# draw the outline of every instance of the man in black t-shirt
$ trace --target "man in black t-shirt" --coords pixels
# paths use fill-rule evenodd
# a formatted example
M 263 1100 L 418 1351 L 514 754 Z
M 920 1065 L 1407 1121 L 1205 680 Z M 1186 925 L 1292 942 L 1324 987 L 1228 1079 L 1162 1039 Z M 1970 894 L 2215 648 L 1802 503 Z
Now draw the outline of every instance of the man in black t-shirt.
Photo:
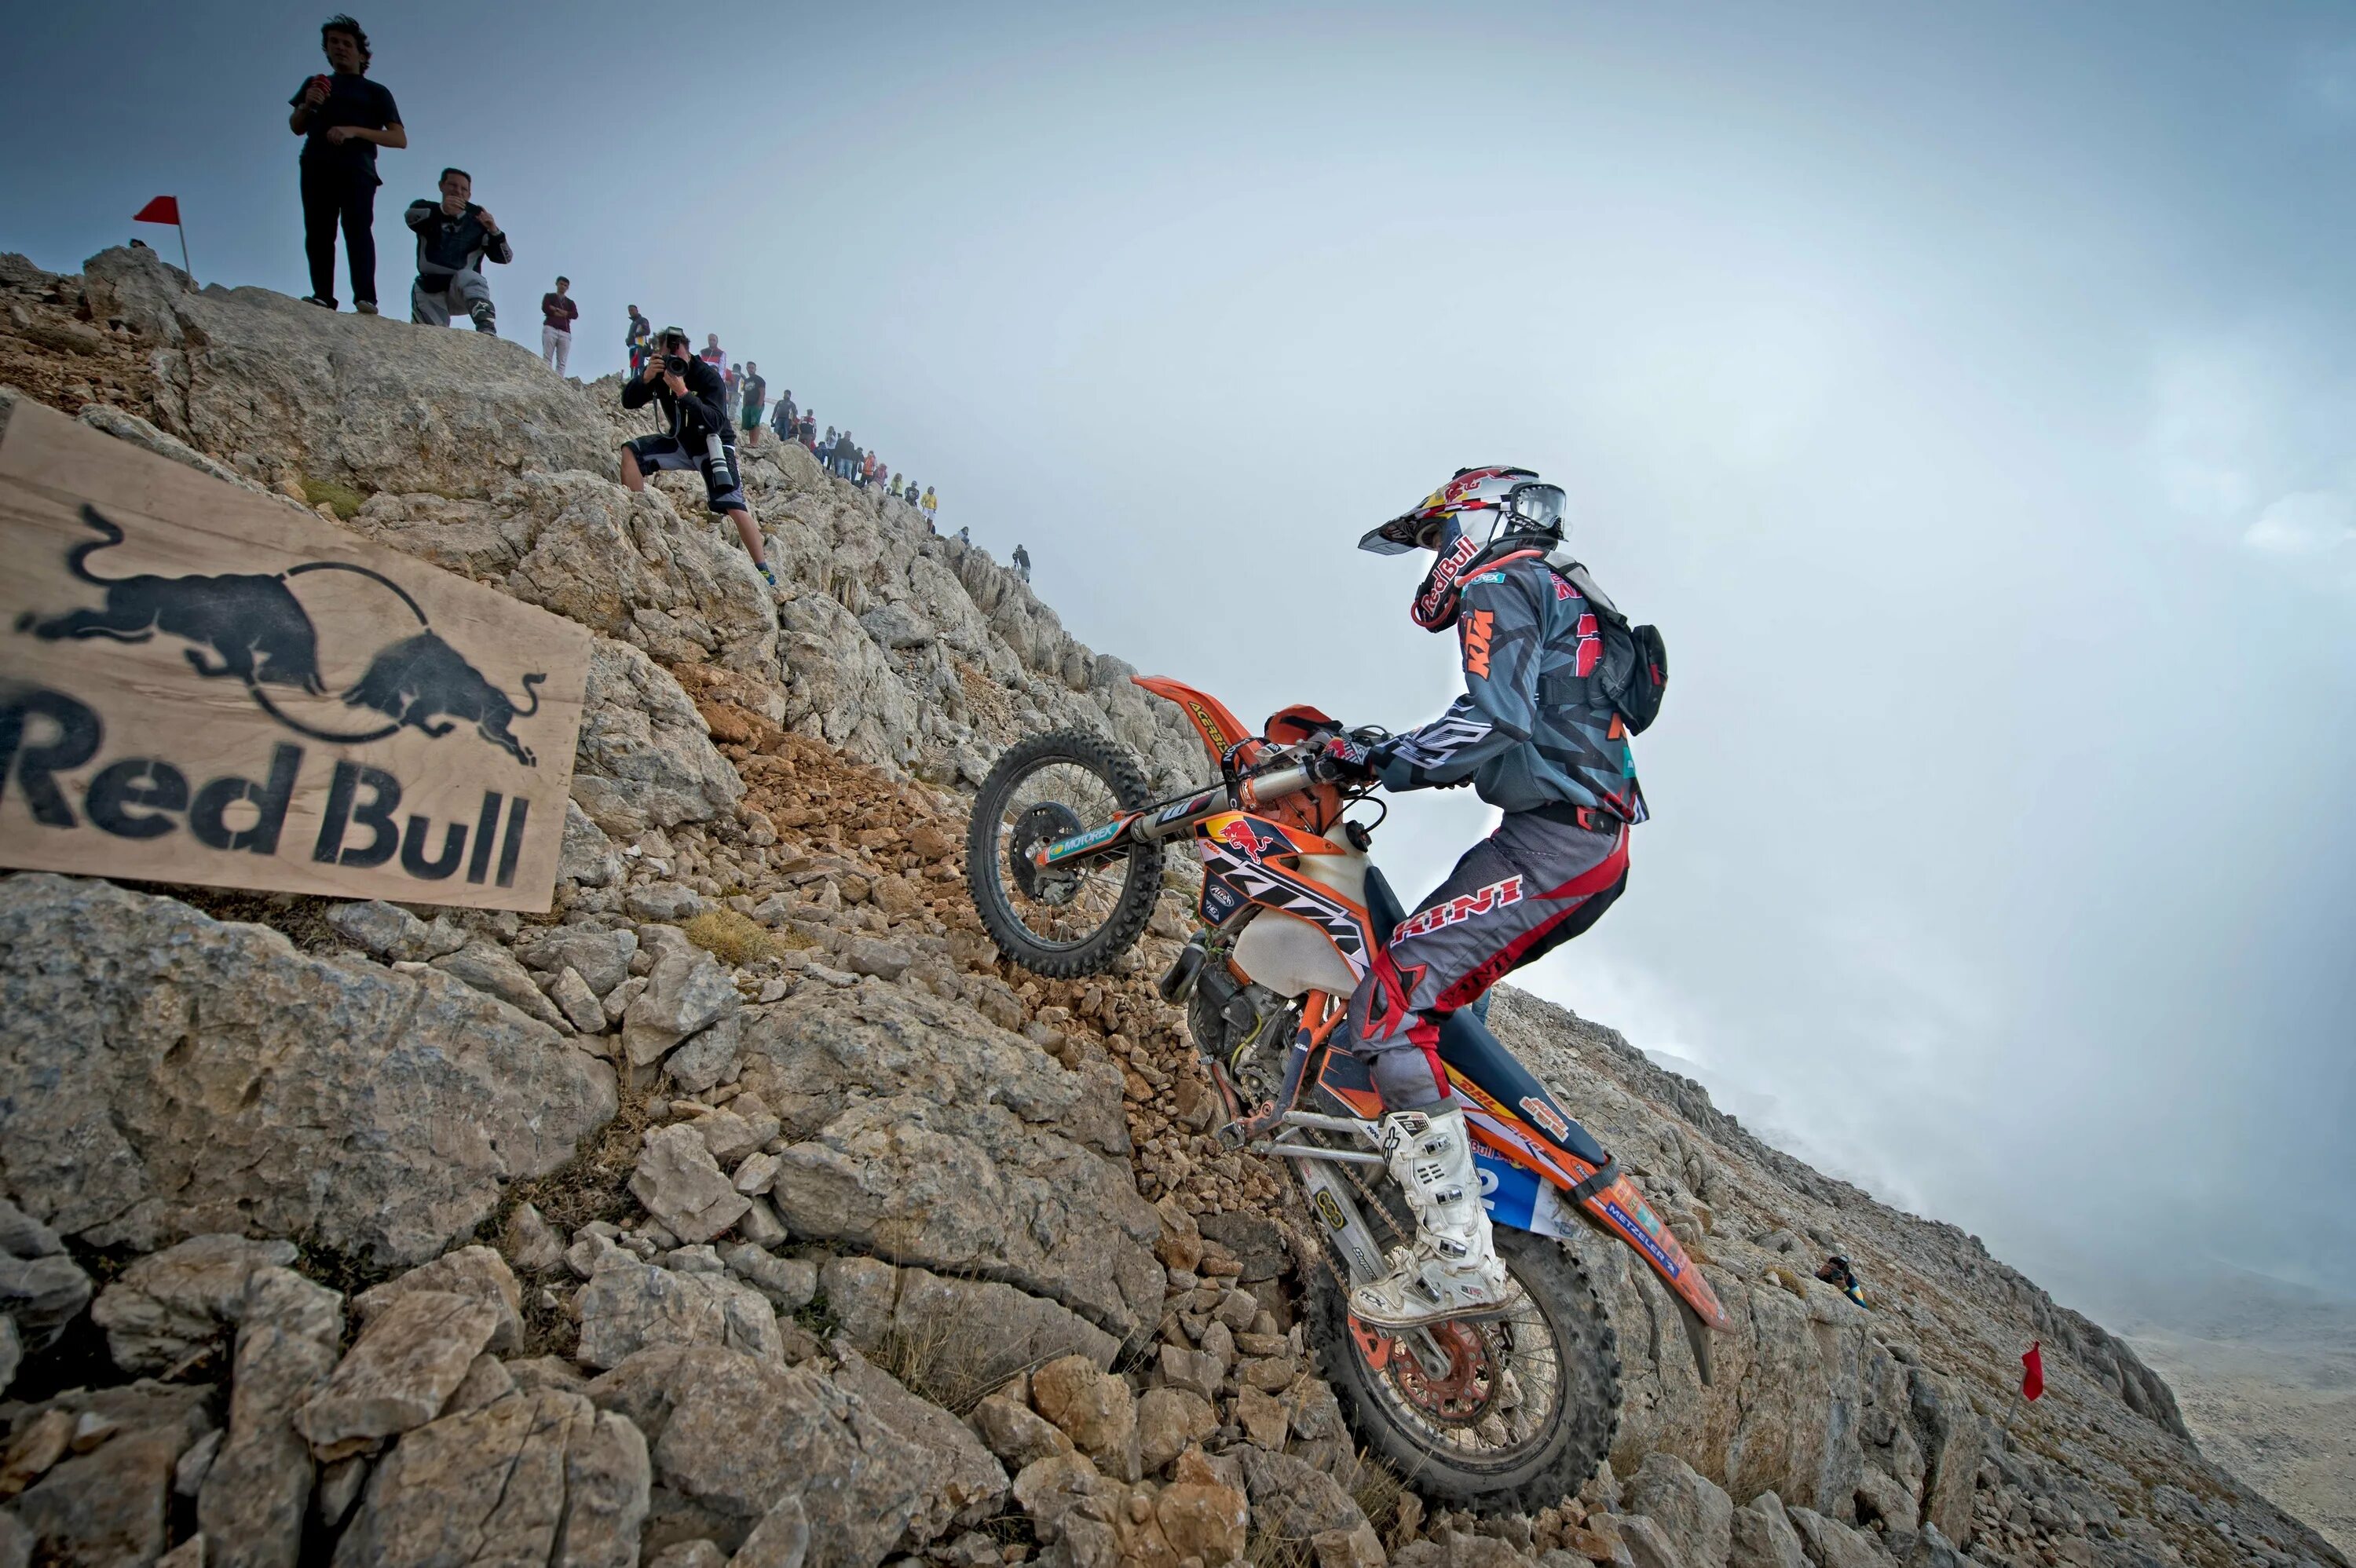
M 335 234 L 341 223 L 355 306 L 362 314 L 377 314 L 373 210 L 377 185 L 376 149 L 406 147 L 405 131 L 391 91 L 365 78 L 370 54 L 365 31 L 348 16 L 336 16 L 323 25 L 320 39 L 332 73 L 311 77 L 291 100 L 290 130 L 306 139 L 299 160 L 306 252 L 313 291 L 306 302 L 336 309 L 334 287 Z

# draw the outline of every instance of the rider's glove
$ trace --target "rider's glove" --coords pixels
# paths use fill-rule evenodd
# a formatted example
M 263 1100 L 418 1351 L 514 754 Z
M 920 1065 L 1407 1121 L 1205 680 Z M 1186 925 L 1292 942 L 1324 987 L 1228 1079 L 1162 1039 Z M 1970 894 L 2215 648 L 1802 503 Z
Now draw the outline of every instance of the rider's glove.
M 1318 753 L 1323 771 L 1329 776 L 1344 782 L 1361 783 L 1372 778 L 1376 771 L 1376 747 L 1364 738 L 1362 731 L 1328 737 Z

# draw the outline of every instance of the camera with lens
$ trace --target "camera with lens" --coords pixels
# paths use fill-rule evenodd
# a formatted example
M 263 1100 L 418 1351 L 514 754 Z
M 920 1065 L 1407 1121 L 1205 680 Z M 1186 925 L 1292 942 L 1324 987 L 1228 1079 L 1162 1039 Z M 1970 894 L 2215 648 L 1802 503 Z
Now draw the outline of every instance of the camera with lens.
M 683 355 L 669 352 L 663 357 L 664 368 L 669 374 L 684 377 L 690 367 L 690 360 Z

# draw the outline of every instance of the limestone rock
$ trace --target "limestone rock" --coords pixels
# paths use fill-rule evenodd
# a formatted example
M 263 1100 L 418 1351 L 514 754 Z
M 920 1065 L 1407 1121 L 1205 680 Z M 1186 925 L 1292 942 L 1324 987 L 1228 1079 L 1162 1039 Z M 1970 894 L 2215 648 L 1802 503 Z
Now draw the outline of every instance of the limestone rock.
M 645 1438 L 626 1417 L 597 1410 L 581 1394 L 545 1389 L 501 1399 L 469 1413 L 435 1420 L 405 1435 L 370 1477 L 363 1503 L 336 1549 L 336 1568 L 418 1568 L 456 1563 L 520 1563 L 623 1568 L 638 1561 L 640 1531 L 648 1510 L 652 1474 Z
M 526 1202 L 519 1204 L 509 1216 L 502 1245 L 513 1267 L 536 1274 L 560 1267 L 563 1261 L 563 1246 L 535 1204 Z
M 589 1394 L 600 1408 L 628 1416 L 648 1436 L 656 1477 L 655 1511 L 702 1526 L 680 1534 L 702 1534 L 733 1552 L 771 1509 L 789 1495 L 801 1499 L 810 1527 L 814 1564 L 874 1563 L 905 1537 L 926 1540 L 916 1522 L 954 1512 L 946 1497 L 930 1489 L 941 1474 L 926 1453 L 811 1365 L 784 1369 L 723 1348 L 693 1347 L 641 1350 L 595 1381 Z
M 674 678 L 636 648 L 601 637 L 593 645 L 572 794 L 598 827 L 621 838 L 634 838 L 649 828 L 709 819 L 731 811 L 744 789 L 734 770 L 712 745 L 706 727 Z
M 759 1290 L 781 1312 L 793 1313 L 809 1303 L 817 1295 L 819 1266 L 810 1260 L 800 1258 L 780 1259 L 756 1246 L 740 1243 L 722 1247 L 721 1253 L 728 1268 Z
M 1629 1552 L 1635 1568 L 1694 1568 L 1680 1552 L 1667 1531 L 1653 1519 L 1641 1513 L 1619 1515 L 1614 1521 L 1619 1538 Z
M 820 1285 L 849 1340 L 870 1356 L 881 1356 L 889 1345 L 893 1361 L 922 1387 L 944 1392 L 958 1406 L 1015 1376 L 1064 1357 L 1079 1356 L 1099 1369 L 1111 1366 L 1119 1342 L 1076 1314 L 1054 1303 L 1000 1283 L 948 1278 L 920 1268 L 894 1266 L 873 1258 L 830 1259 L 820 1272 Z
M 589 888 L 605 888 L 619 880 L 622 875 L 621 858 L 604 832 L 574 799 L 568 798 L 557 872 L 559 880 Z
M 921 1459 L 923 1472 L 911 1476 L 926 1501 L 911 1517 L 907 1533 L 919 1540 L 935 1539 L 952 1529 L 980 1524 L 992 1516 L 1007 1491 L 1009 1478 L 1003 1467 L 968 1427 L 948 1412 L 914 1393 L 879 1368 L 853 1358 L 838 1366 L 829 1380 L 863 1403 L 868 1412 L 900 1436 Z
M 315 1475 L 313 1455 L 292 1422 L 302 1406 L 323 1388 L 336 1363 L 344 1318 L 341 1296 L 284 1267 L 257 1270 L 249 1285 L 236 1339 L 228 1435 L 208 1467 L 196 1497 L 207 1562 L 241 1568 L 294 1568 L 299 1557 Z
M 489 997 L 493 997 L 560 1032 L 569 1031 L 573 1027 L 557 1007 L 534 986 L 523 966 L 496 944 L 477 939 L 456 952 L 433 961 L 434 966 Z
M 363 1329 L 381 1312 L 401 1296 L 416 1290 L 445 1291 L 478 1299 L 493 1308 L 497 1326 L 485 1349 L 494 1355 L 509 1355 L 522 1349 L 521 1290 L 505 1258 L 489 1247 L 478 1244 L 456 1250 L 361 1294 L 351 1301 L 356 1320 Z
M 1076 1452 L 1070 1436 L 1024 1404 L 999 1393 L 981 1399 L 969 1418 L 969 1424 L 993 1455 L 1018 1469 L 1056 1455 Z
M 749 1208 L 751 1200 L 735 1190 L 691 1125 L 676 1124 L 648 1132 L 630 1183 L 631 1191 L 654 1217 L 683 1242 L 707 1242 L 725 1232 Z
M 581 1328 L 578 1356 L 583 1364 L 596 1369 L 612 1368 L 640 1349 L 664 1346 L 713 1345 L 726 1347 L 773 1363 L 784 1359 L 775 1310 L 757 1290 L 725 1275 L 680 1273 L 643 1264 L 616 1262 L 594 1272 L 578 1297 Z
M 1154 1501 L 1154 1517 L 1172 1552 L 1183 1558 L 1197 1558 L 1208 1566 L 1241 1561 L 1245 1547 L 1248 1517 L 1246 1494 L 1226 1486 L 1178 1483 L 1163 1488 Z M 1357 1529 L 1372 1535 L 1363 1520 Z
M 294 1422 L 323 1462 L 359 1453 L 379 1440 L 424 1424 L 436 1417 L 500 1325 L 499 1310 L 480 1296 L 420 1288 L 397 1296 L 377 1313 L 318 1392 L 302 1406 Z
M 1141 1464 L 1146 1474 L 1157 1474 L 1173 1462 L 1189 1445 L 1207 1439 L 1217 1428 L 1218 1419 L 1209 1402 L 1197 1394 L 1170 1386 L 1150 1388 L 1136 1403 Z
M 1777 1494 L 1771 1491 L 1762 1493 L 1730 1516 L 1730 1568 L 1807 1568 L 1807 1556 Z
M 1650 1453 L 1629 1482 L 1624 1505 L 1631 1510 L 1649 1516 L 1664 1531 L 1687 1568 L 1719 1568 L 1728 1561 L 1733 1506 L 1725 1492 L 1672 1453 Z
M 125 1387 L 70 1394 L 19 1417 L 21 1423 L 55 1413 L 68 1433 L 82 1416 L 93 1415 L 117 1428 L 114 1436 L 86 1454 L 58 1456 L 14 1504 L 14 1516 L 33 1541 L 34 1561 L 73 1568 L 96 1568 L 102 1563 L 154 1562 L 166 1546 L 173 1484 L 178 1460 L 212 1424 L 208 1413 L 209 1388 L 172 1386 L 142 1381 Z
M 226 1331 L 241 1320 L 248 1290 L 256 1271 L 292 1264 L 297 1253 L 292 1243 L 284 1241 L 256 1242 L 236 1235 L 202 1235 L 134 1261 L 99 1296 L 91 1316 L 107 1335 L 111 1356 L 122 1370 L 141 1376 L 173 1372 L 222 1348 Z
M 276 932 L 215 921 L 179 902 L 95 881 L 26 873 L 0 880 L 0 1007 L 12 1024 L 0 1041 L 0 1168 L 16 1194 L 69 1236 L 148 1251 L 188 1235 L 231 1229 L 316 1236 L 322 1244 L 393 1264 L 423 1262 L 490 1215 L 501 1180 L 544 1174 L 571 1157 L 577 1139 L 612 1116 L 617 1102 L 611 1070 L 543 1027 L 436 973 L 410 974 L 300 955 Z M 77 955 L 70 966 L 46 961 L 58 951 Z
M 623 1021 L 622 1045 L 631 1062 L 639 1065 L 650 1064 L 691 1035 L 737 1011 L 743 1004 L 727 972 L 711 955 L 693 948 L 687 953 L 667 955 L 657 960 L 647 976 L 648 984 L 629 1008 Z
M 1805 1508 L 1794 1507 L 1787 1509 L 1788 1518 L 1799 1537 L 1807 1558 L 1817 1568 L 1887 1568 L 1887 1563 L 1869 1538 L 1848 1526 Z
M 1294 1456 L 1247 1445 L 1240 1449 L 1256 1523 L 1263 1530 L 1283 1537 L 1305 1539 L 1330 1530 L 1352 1531 L 1367 1522 L 1362 1510 L 1332 1477 Z
M 630 965 L 640 945 L 637 933 L 626 927 L 611 930 L 566 927 L 518 946 L 515 955 L 526 967 L 541 973 L 554 973 L 569 968 L 576 972 L 596 997 L 603 997 L 629 976 Z
M 746 1031 L 743 1080 L 783 1119 L 789 1138 L 770 1198 L 794 1234 L 836 1240 L 900 1262 L 978 1273 L 1056 1301 L 1124 1339 L 1160 1319 L 1162 1275 L 1150 1250 L 1161 1222 L 1116 1157 L 1128 1151 L 1117 1075 L 1070 1072 L 1025 1040 L 998 1029 L 962 1006 L 869 982 L 854 991 L 829 991 L 767 1012 Z
M 429 961 L 455 952 L 466 944 L 466 933 L 444 916 L 437 916 L 430 924 L 409 912 L 382 900 L 331 905 L 323 915 L 329 926 L 355 945 L 387 963 Z
M 1136 1436 L 1137 1414 L 1134 1400 L 1125 1381 L 1083 1355 L 1063 1357 L 1039 1369 L 1032 1377 L 1033 1402 L 1037 1411 L 1070 1436 L 1077 1448 L 1103 1467 L 1119 1468 L 1126 1461 Z

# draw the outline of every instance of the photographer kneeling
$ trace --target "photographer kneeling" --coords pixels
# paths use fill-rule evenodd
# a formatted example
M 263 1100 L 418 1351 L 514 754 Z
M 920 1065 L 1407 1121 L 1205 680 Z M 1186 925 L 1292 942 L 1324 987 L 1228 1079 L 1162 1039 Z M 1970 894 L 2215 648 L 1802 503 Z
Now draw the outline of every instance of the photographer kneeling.
M 644 491 L 647 472 L 700 470 L 705 481 L 709 510 L 732 518 L 761 578 L 773 589 L 777 583 L 766 561 L 763 538 L 750 511 L 737 474 L 733 428 L 724 409 L 724 387 L 719 370 L 688 353 L 689 340 L 683 328 L 666 327 L 639 375 L 624 382 L 621 400 L 624 409 L 635 410 L 658 401 L 668 421 L 668 432 L 637 438 L 624 445 L 620 465 L 620 481 L 633 492 Z

